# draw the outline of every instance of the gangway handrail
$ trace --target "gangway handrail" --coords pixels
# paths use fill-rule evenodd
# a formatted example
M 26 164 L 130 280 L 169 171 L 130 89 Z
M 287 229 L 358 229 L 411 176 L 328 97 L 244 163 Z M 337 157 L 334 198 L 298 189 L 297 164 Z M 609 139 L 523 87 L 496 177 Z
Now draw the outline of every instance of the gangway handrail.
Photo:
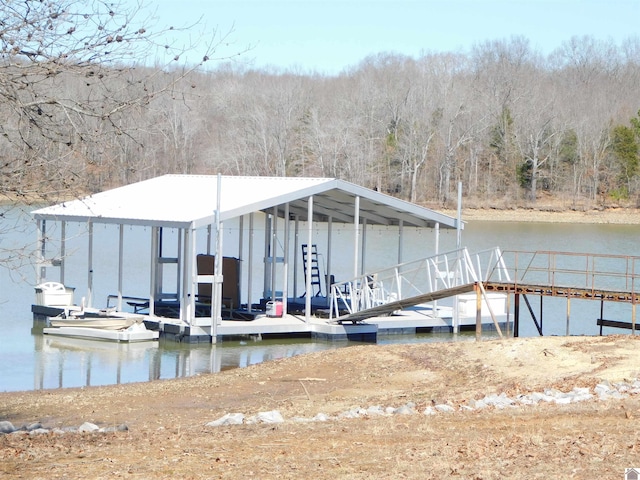
M 486 280 L 489 274 L 498 271 L 500 276 L 509 278 L 508 272 L 501 261 L 502 255 L 498 247 L 470 254 L 466 247 L 438 254 L 428 257 L 403 263 L 373 272 L 366 273 L 349 280 L 333 284 L 330 289 L 330 320 L 340 318 L 341 312 L 350 315 L 389 303 L 402 301 L 412 297 L 418 298 L 426 294 Z
M 534 251 L 508 250 L 502 252 L 500 262 L 512 277 L 511 283 L 515 285 L 543 285 L 549 288 L 578 288 L 592 291 L 607 290 L 624 291 L 633 295 L 639 293 L 636 286 L 640 283 L 640 256 L 586 253 L 559 251 Z M 491 282 L 505 282 L 492 273 L 486 279 Z

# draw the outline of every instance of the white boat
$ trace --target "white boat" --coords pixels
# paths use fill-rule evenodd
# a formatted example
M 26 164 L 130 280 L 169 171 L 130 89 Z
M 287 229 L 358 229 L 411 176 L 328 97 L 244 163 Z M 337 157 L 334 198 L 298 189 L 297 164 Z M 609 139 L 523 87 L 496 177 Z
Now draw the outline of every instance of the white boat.
M 61 314 L 55 317 L 49 317 L 49 325 L 54 328 L 65 327 L 74 327 L 91 328 L 105 330 L 123 330 L 128 328 L 137 323 L 142 323 L 144 316 L 139 314 L 135 314 L 126 312 L 119 312 L 114 309 L 88 309 L 82 308 L 79 310 L 66 310 Z
M 42 329 L 44 334 L 76 338 L 83 338 L 95 340 L 103 340 L 119 342 L 136 342 L 158 340 L 160 332 L 147 329 L 142 322 L 139 323 L 135 322 L 127 328 L 118 330 L 78 326 L 67 326 L 47 328 Z

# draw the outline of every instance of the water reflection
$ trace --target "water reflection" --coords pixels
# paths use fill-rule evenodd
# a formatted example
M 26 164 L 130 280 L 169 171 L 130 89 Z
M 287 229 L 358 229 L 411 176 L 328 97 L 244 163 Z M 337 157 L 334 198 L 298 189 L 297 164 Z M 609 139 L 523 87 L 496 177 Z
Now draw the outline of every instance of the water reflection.
M 213 373 L 307 353 L 350 346 L 355 342 L 318 342 L 302 339 L 222 342 L 218 344 L 184 345 L 165 341 L 154 342 L 120 343 L 37 334 L 33 336 L 37 358 L 34 375 L 34 389 L 66 388 L 138 382 L 185 377 L 206 373 Z M 457 341 L 473 341 L 476 334 L 469 332 L 455 336 L 448 334 L 390 335 L 379 338 L 378 344 Z
M 205 373 L 214 373 L 233 368 L 239 368 L 275 359 L 284 358 L 311 352 L 352 345 L 348 342 L 340 343 L 314 342 L 310 340 L 266 340 L 258 342 L 226 342 L 215 345 L 181 345 L 174 342 L 154 342 L 120 343 L 37 334 L 34 337 L 36 357 L 34 375 L 34 389 L 62 388 L 116 384 L 185 377 Z

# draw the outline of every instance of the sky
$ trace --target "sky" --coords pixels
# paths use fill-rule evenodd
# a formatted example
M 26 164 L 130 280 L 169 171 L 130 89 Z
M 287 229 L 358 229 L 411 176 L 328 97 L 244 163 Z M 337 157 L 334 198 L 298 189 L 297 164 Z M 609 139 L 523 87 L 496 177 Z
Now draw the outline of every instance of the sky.
M 220 34 L 230 33 L 216 55 L 224 57 L 249 49 L 235 60 L 255 68 L 272 67 L 333 75 L 348 67 L 356 66 L 368 56 L 383 53 L 394 53 L 417 57 L 424 52 L 441 52 L 468 51 L 476 44 L 491 40 L 507 39 L 517 34 L 528 39 L 532 48 L 546 55 L 574 36 L 589 35 L 599 40 L 612 40 L 619 45 L 626 38 L 640 36 L 640 0 L 318 0 L 147 0 L 147 8 L 154 11 L 158 25 L 186 25 L 200 20 L 200 24 L 191 30 L 193 36 L 202 33 L 206 39 L 214 29 Z

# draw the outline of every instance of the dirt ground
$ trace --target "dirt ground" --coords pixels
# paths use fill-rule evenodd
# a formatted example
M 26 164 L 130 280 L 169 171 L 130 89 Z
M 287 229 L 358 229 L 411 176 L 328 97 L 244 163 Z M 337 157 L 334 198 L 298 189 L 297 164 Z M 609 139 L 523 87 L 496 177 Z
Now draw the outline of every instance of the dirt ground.
M 100 426 L 127 424 L 129 431 L 115 433 L 13 434 L 0 436 L 0 478 L 50 479 L 55 478 L 230 478 L 291 479 L 438 478 L 483 479 L 525 478 L 624 478 L 625 468 L 640 467 L 640 394 L 605 400 L 595 399 L 564 405 L 542 402 L 538 405 L 463 411 L 458 408 L 488 395 L 504 393 L 510 397 L 555 388 L 566 392 L 576 387 L 592 387 L 601 382 L 632 381 L 640 376 L 640 339 L 634 335 L 599 337 L 554 337 L 398 345 L 360 345 L 283 359 L 221 373 L 147 383 L 0 394 L 0 420 L 8 420 L 17 426 L 40 420 L 46 427 L 78 426 L 87 420 Z M 237 411 L 249 416 L 278 409 L 286 421 L 276 424 L 248 424 L 211 427 L 204 424 Z M 336 416 L 355 407 L 398 407 L 414 402 L 416 414 L 341 418 Z M 424 415 L 425 407 L 448 403 L 456 412 Z M 293 417 L 312 418 L 320 412 L 334 417 L 326 422 L 298 422 Z
M 636 225 L 640 224 L 640 209 L 634 208 L 608 207 L 610 208 L 571 209 L 556 202 L 546 204 L 542 203 L 533 208 L 463 208 L 461 218 L 465 221 L 508 221 L 531 222 L 562 223 L 607 224 L 621 224 Z M 454 210 L 446 210 L 435 208 L 439 212 L 455 217 L 458 213 Z

